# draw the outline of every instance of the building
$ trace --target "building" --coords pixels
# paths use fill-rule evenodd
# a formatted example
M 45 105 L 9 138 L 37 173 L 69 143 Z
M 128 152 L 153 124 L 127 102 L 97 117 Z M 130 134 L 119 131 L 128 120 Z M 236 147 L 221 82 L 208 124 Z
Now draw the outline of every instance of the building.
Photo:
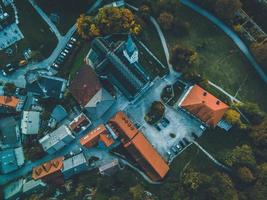
M 32 176 L 33 180 L 39 180 L 39 179 L 47 183 L 53 183 L 57 184 L 65 182 L 61 171 L 63 167 L 63 163 L 64 157 L 59 157 L 55 159 L 54 159 L 42 164 L 42 165 L 35 167 L 32 170 Z
M 139 131 L 126 115 L 122 112 L 118 112 L 113 118 L 111 118 L 108 124 L 109 126 L 121 139 L 123 146 L 128 152 L 131 156 L 151 179 L 154 181 L 158 181 L 164 178 L 169 170 L 169 166 L 167 164 L 145 137 L 142 132 Z
M 58 123 L 62 121 L 66 118 L 67 118 L 68 114 L 64 107 L 60 105 L 56 105 L 51 114 L 51 118 L 52 118 Z
M 10 113 L 19 111 L 18 108 L 20 104 L 20 100 L 18 98 L 14 97 L 4 96 L 0 96 L 0 113 Z
M 216 127 L 219 122 L 223 117 L 229 106 L 227 105 L 223 102 L 199 86 L 195 85 L 189 88 L 189 89 L 181 101 L 180 100 L 179 106 L 187 112 L 194 116 L 209 127 Z
M 18 123 L 14 117 L 7 117 L 0 120 L 0 137 L 1 145 L 0 145 L 2 149 L 10 148 L 14 148 L 20 146 L 21 140 L 20 135 L 20 131 Z
M 28 92 L 30 92 L 35 95 L 43 98 L 47 98 L 62 99 L 64 95 L 65 90 L 67 86 L 67 80 L 57 77 L 44 75 L 34 72 L 30 73 L 27 73 L 25 77 L 26 79 L 26 88 Z
M 101 142 L 105 147 L 108 147 L 115 143 L 112 137 L 109 133 L 106 128 L 103 124 L 102 124 L 98 126 L 98 127 L 91 131 L 86 135 L 80 139 L 80 141 L 81 145 L 87 147 L 85 148 L 90 148 L 97 145 Z
M 110 176 L 114 174 L 120 170 L 121 168 L 119 162 L 119 160 L 118 159 L 114 159 L 114 160 L 99 167 L 99 170 L 100 174 Z
M 44 150 L 45 151 L 49 154 L 52 154 L 56 152 L 61 149 L 74 140 L 75 137 L 72 134 L 70 130 L 67 126 L 63 125 L 62 125 L 54 131 L 53 132 L 46 135 L 42 138 L 39 141 L 39 142 L 42 146 Z
M 79 71 L 71 82 L 70 87 L 70 91 L 73 96 L 80 105 L 84 108 L 85 108 L 89 115 L 93 118 L 101 118 L 101 117 L 111 106 L 114 102 L 114 98 L 103 88 L 99 80 L 94 71 L 90 66 L 86 65 L 79 70 Z
M 84 155 L 82 154 L 84 153 L 80 153 L 80 154 L 74 156 L 63 161 L 63 164 L 62 173 L 65 179 L 67 179 L 72 176 L 88 169 L 88 164 Z
M 85 129 L 91 125 L 91 121 L 88 119 L 84 113 L 82 113 L 80 114 L 71 121 L 69 125 L 70 130 L 75 133 L 79 133 L 80 131 Z
M 45 187 L 46 187 L 47 184 L 45 183 L 40 179 L 36 180 L 25 181 L 23 184 L 23 186 L 22 191 L 24 195 L 27 195 L 38 192 L 40 190 Z
M 10 183 L 4 187 L 3 191 L 3 195 L 5 200 L 12 200 L 17 199 L 21 196 L 23 185 L 23 179 L 19 179 L 15 181 Z
M 7 174 L 14 171 L 18 169 L 23 165 L 25 160 L 23 151 L 22 147 L 17 147 L 19 148 L 9 149 L 8 149 L 0 151 L 0 172 L 4 174 Z
M 95 38 L 92 42 L 92 48 L 89 52 L 86 59 L 88 64 L 94 68 L 99 77 L 107 77 L 109 81 L 121 91 L 129 100 L 133 100 L 138 94 L 142 92 L 142 89 L 146 87 L 150 80 L 150 78 L 148 74 L 138 61 L 138 50 L 130 34 L 126 41 L 113 41 L 110 36 L 106 37 L 101 37 Z
M 23 134 L 27 135 L 31 135 L 38 134 L 40 125 L 40 112 L 34 111 L 24 111 L 23 113 L 23 117 L 21 123 L 21 129 Z

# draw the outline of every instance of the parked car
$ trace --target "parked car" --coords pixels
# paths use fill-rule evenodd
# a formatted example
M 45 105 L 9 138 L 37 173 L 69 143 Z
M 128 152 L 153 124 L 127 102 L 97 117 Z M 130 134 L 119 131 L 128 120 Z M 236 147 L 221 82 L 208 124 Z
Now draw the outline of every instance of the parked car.
M 204 125 L 200 125 L 200 129 L 204 131 L 206 129 Z
M 182 150 L 182 147 L 178 144 L 177 143 L 176 147 L 179 151 Z
M 73 37 L 72 36 L 70 40 L 74 42 L 77 42 L 77 39 Z
M 3 75 L 6 76 L 11 74 L 15 71 L 17 70 L 17 66 L 16 66 L 13 64 L 8 64 L 4 66 L 2 70 Z
M 178 153 L 178 149 L 174 146 L 172 146 L 171 149 L 176 155 Z
M 198 139 L 198 135 L 196 133 L 192 132 L 191 135 L 195 138 L 193 139 Z
M 59 54 L 66 57 L 68 55 L 66 53 L 62 52 Z
M 63 52 L 67 54 L 70 52 L 66 49 L 65 48 Z
M 68 47 L 72 48 L 74 46 L 71 44 L 67 44 Z
M 56 68 L 56 69 L 60 67 L 59 66 L 57 63 L 53 63 L 51 67 Z
M 186 145 L 190 144 L 189 140 L 188 139 L 184 137 L 183 140 Z
M 161 129 L 159 125 L 157 124 L 154 125 L 157 130 L 160 131 L 161 131 Z
M 185 146 L 185 145 L 181 139 L 179 142 L 179 143 L 182 148 L 186 147 Z

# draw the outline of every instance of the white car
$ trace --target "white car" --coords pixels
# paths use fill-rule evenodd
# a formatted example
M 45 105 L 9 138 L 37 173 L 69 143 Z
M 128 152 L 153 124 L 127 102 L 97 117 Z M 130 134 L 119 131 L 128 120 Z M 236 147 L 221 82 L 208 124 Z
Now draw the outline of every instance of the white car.
M 72 37 L 71 36 L 71 41 L 76 42 L 78 40 L 76 38 Z

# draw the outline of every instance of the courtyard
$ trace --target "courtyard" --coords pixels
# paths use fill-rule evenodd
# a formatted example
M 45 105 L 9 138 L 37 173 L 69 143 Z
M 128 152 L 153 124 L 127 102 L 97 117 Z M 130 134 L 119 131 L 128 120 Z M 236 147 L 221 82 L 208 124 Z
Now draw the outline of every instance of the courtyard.
M 192 136 L 192 132 L 196 134 L 199 138 L 203 131 L 200 127 L 202 123 L 183 111 L 179 108 L 175 109 L 169 106 L 165 106 L 165 112 L 164 116 L 169 122 L 167 126 L 160 125 L 160 131 L 156 127 L 149 124 L 144 120 L 144 118 L 150 107 L 153 101 L 160 101 L 161 92 L 164 87 L 170 83 L 167 80 L 163 79 L 162 80 L 156 79 L 151 87 L 146 94 L 139 98 L 134 104 L 130 104 L 126 107 L 125 111 L 130 118 L 143 133 L 149 141 L 158 152 L 165 160 L 169 160 L 174 154 L 170 148 L 174 147 L 180 143 L 178 142 L 185 138 L 189 141 L 193 140 Z

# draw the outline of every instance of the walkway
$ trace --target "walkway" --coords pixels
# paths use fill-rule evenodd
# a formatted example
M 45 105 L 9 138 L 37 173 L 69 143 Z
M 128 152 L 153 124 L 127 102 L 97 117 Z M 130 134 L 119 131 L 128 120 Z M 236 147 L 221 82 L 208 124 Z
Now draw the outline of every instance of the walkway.
M 34 0 L 28 0 L 29 2 L 34 8 L 43 19 L 49 26 L 51 31 L 53 31 L 56 36 L 58 40 L 60 40 L 62 36 L 55 24 L 54 24 L 42 9 L 38 6 Z
M 210 13 L 200 7 L 194 3 L 189 0 L 180 0 L 181 3 L 190 8 L 196 12 L 210 20 L 213 23 L 217 26 L 228 35 L 243 53 L 250 63 L 255 69 L 258 74 L 265 83 L 267 84 L 267 76 L 260 66 L 256 61 L 248 48 L 245 44 L 235 32 L 233 31 L 226 25 L 220 20 Z

